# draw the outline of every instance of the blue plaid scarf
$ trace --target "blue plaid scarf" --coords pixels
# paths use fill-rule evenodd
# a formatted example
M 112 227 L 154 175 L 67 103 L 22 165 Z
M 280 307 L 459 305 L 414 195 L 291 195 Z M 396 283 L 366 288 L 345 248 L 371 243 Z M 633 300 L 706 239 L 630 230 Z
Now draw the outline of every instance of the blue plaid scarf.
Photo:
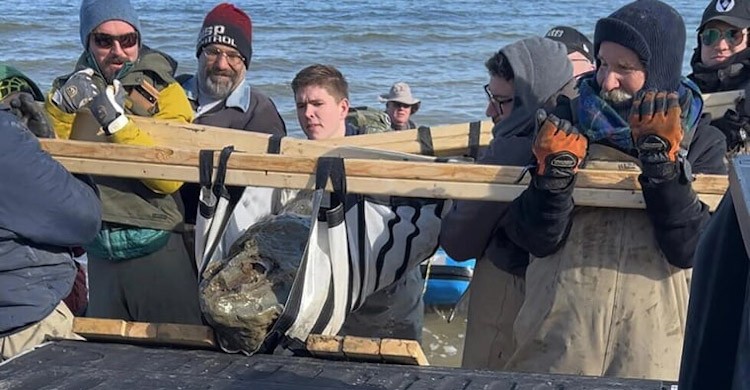
M 579 103 L 577 107 L 578 128 L 588 139 L 590 143 L 605 143 L 631 155 L 636 153 L 627 118 L 624 118 L 598 94 L 599 88 L 596 83 L 595 76 L 591 76 L 581 79 L 579 85 Z M 699 88 L 691 81 L 683 77 L 678 90 L 680 102 L 683 111 L 682 118 L 682 125 L 684 133 L 683 143 L 688 145 L 703 110 L 703 102 Z M 687 150 L 687 145 L 682 146 Z

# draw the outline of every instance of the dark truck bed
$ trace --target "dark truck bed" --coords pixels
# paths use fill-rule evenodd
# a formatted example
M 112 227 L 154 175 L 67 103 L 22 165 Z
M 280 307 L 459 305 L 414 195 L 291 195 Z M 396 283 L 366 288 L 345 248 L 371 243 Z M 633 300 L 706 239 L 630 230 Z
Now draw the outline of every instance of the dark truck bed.
M 0 389 L 237 389 L 289 390 L 296 389 L 345 389 L 352 388 L 368 390 L 403 389 L 455 390 L 588 389 L 632 389 L 669 390 L 671 385 L 658 381 L 609 379 L 571 376 L 506 373 L 438 367 L 425 367 L 334 361 L 306 358 L 259 355 L 249 357 L 210 351 L 146 347 L 133 345 L 86 342 L 63 341 L 49 344 L 0 365 Z

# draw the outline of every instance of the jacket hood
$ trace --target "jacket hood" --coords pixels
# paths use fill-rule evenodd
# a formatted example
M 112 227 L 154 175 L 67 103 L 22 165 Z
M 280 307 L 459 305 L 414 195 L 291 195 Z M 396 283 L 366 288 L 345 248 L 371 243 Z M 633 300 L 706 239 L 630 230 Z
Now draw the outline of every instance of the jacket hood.
M 532 121 L 537 110 L 541 108 L 567 84 L 573 79 L 573 67 L 567 56 L 567 49 L 565 45 L 559 42 L 540 37 L 534 37 L 521 40 L 504 47 L 500 50 L 507 58 L 513 70 L 514 97 L 512 113 L 492 129 L 494 137 L 516 135 L 525 130 Z

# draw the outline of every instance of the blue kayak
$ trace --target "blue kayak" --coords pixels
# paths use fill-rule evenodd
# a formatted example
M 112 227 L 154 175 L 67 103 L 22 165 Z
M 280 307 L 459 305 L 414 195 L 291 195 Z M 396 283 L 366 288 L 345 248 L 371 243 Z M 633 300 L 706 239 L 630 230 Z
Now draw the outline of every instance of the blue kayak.
M 468 260 L 459 262 L 449 257 L 442 248 L 439 248 L 430 260 L 422 264 L 422 272 L 426 279 L 426 288 L 423 297 L 425 304 L 438 306 L 449 305 L 456 305 L 467 290 L 472 277 L 475 264 L 475 259 Z

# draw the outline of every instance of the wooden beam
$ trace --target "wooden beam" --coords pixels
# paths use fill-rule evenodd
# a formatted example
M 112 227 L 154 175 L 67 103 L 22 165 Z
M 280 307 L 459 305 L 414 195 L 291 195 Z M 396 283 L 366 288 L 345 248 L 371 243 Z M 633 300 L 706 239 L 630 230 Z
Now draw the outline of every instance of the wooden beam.
M 385 361 L 396 363 L 412 365 L 426 366 L 430 365 L 419 343 L 413 340 L 391 339 L 381 339 L 380 354 Z
M 271 138 L 270 134 L 229 129 L 197 124 L 189 124 L 132 116 L 132 120 L 158 144 L 183 149 L 218 149 L 233 144 L 237 150 L 255 154 L 264 154 L 268 152 Z M 279 154 L 290 156 L 308 156 L 333 155 L 348 156 L 347 146 L 372 148 L 416 154 L 420 154 L 421 147 L 416 129 L 404 131 L 348 137 L 333 141 L 313 141 L 285 136 L 281 141 Z M 438 156 L 462 155 L 468 153 L 469 133 L 470 123 L 453 125 L 438 126 L 431 129 L 433 148 Z M 70 139 L 97 142 L 107 142 L 105 136 L 100 132 L 98 124 L 87 111 L 77 114 Z M 480 145 L 488 145 L 491 138 L 492 122 L 485 121 L 480 124 Z
M 520 167 L 484 165 L 478 164 L 377 160 L 351 158 L 345 160 L 346 173 L 348 178 L 358 177 L 376 179 L 410 180 L 436 182 L 499 184 L 514 185 L 524 169 Z M 102 160 L 113 162 L 147 163 L 142 165 L 145 169 L 153 164 L 198 167 L 198 152 L 162 147 L 147 147 L 112 144 L 100 144 L 76 141 L 42 140 L 42 147 L 55 157 L 74 165 L 74 161 Z M 284 173 L 308 175 L 314 174 L 317 158 L 234 153 L 227 164 L 230 170 L 258 172 L 270 177 L 273 173 Z M 628 190 L 639 191 L 638 171 L 589 170 L 584 168 L 578 175 L 577 184 L 580 188 Z M 727 177 L 723 175 L 697 175 L 693 187 L 697 192 L 705 194 L 723 194 L 727 187 Z M 393 155 L 387 151 L 379 155 L 384 158 L 403 158 L 400 154 Z M 198 174 L 191 177 L 172 178 L 176 180 L 195 182 Z M 105 175 L 110 171 L 99 169 L 94 172 L 79 172 Z M 121 170 L 135 175 L 126 163 Z M 256 183 L 232 182 L 238 185 L 261 185 Z M 112 168 L 111 174 L 118 177 L 118 169 Z M 376 157 L 378 153 L 370 151 L 370 157 Z M 521 184 L 529 183 L 527 175 Z M 424 158 L 418 158 L 422 161 L 430 161 Z M 304 179 L 305 185 L 310 181 Z
M 217 349 L 212 328 L 206 326 L 177 324 L 132 322 L 112 319 L 78 317 L 74 319 L 73 331 L 88 340 L 119 341 L 145 343 L 159 345 L 196 347 L 213 349 Z
M 306 341 L 306 349 L 314 356 L 342 360 L 366 362 L 379 362 L 412 365 L 428 366 L 429 363 L 419 343 L 413 340 L 368 338 L 349 336 L 334 336 L 311 334 Z

